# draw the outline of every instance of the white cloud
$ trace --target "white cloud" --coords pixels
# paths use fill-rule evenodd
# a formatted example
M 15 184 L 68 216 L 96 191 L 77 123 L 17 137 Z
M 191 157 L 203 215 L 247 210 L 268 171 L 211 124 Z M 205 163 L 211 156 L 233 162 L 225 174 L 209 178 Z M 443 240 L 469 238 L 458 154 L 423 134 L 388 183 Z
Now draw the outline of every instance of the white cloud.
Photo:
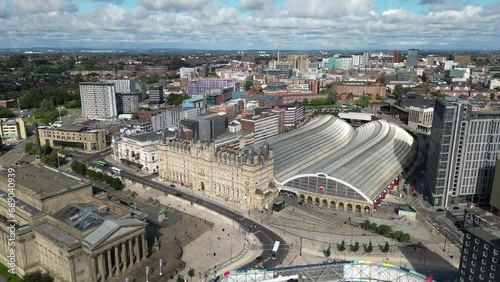
M 20 16 L 26 14 L 37 14 L 53 12 L 78 12 L 78 7 L 75 3 L 65 0 L 5 0 L 10 3 L 11 1 L 14 12 Z
M 243 11 L 249 11 L 260 10 L 266 8 L 273 5 L 275 2 L 275 0 L 241 0 L 239 6 L 239 8 Z
M 282 5 L 255 10 L 248 14 L 241 15 L 243 0 L 235 6 L 226 5 L 220 7 L 212 0 L 179 1 L 167 0 L 138 0 L 139 4 L 134 10 L 128 10 L 112 5 L 101 5 L 93 11 L 77 13 L 68 13 L 68 2 L 60 0 L 30 1 L 30 5 L 23 7 L 24 14 L 19 18 L 20 8 L 13 3 L 0 0 L 0 39 L 0 48 L 42 46 L 103 47 L 152 47 L 233 48 L 275 48 L 278 44 L 286 49 L 315 49 L 319 48 L 346 49 L 366 49 L 389 48 L 393 46 L 436 46 L 448 44 L 449 48 L 462 48 L 468 46 L 480 48 L 484 45 L 493 46 L 500 41 L 496 26 L 496 17 L 500 12 L 500 7 L 494 5 L 486 7 L 468 5 L 460 8 L 437 11 L 430 10 L 427 15 L 416 14 L 404 9 L 391 9 L 375 13 L 373 2 L 366 0 L 344 1 L 327 1 L 313 0 L 306 6 L 303 1 L 289 0 Z M 47 3 L 41 8 L 36 8 L 43 3 Z M 255 0 L 260 3 L 269 1 Z M 246 12 L 252 6 L 246 6 Z

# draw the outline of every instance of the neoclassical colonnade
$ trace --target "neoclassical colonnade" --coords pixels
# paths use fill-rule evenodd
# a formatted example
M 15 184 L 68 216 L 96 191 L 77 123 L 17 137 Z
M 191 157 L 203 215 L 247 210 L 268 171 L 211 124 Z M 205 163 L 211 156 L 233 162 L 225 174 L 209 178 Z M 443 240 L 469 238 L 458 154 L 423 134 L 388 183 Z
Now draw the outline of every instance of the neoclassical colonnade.
M 93 277 L 93 281 L 107 281 L 107 278 L 118 275 L 134 265 L 146 259 L 147 253 L 147 248 L 146 233 L 142 233 L 140 234 L 114 245 L 106 248 L 98 253 L 92 255 L 91 261 Z
M 297 200 L 311 205 L 313 204 L 320 207 L 329 208 L 347 211 L 354 212 L 369 214 L 371 211 L 372 206 L 367 203 L 362 203 L 346 199 L 342 199 L 333 197 L 320 197 L 316 195 L 304 193 L 299 193 Z

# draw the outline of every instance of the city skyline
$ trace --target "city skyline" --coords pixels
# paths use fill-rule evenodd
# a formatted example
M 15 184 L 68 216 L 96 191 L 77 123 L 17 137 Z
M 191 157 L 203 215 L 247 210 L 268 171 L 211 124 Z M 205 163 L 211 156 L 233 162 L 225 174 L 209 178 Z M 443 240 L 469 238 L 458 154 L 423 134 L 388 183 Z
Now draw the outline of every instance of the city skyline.
M 296 50 L 381 50 L 418 48 L 424 50 L 474 50 L 498 48 L 499 36 L 495 31 L 495 18 L 500 10 L 499 1 L 464 0 L 457 2 L 445 0 L 408 0 L 404 1 L 384 0 L 330 1 L 315 0 L 304 6 L 300 0 L 204 0 L 186 1 L 164 0 L 95 0 L 91 1 L 57 0 L 12 1 L 8 0 L 0 2 L 0 23 L 3 27 L 1 48 L 11 49 L 44 47 L 63 48 L 103 48 L 128 49 L 161 48 L 229 50 L 276 49 L 279 44 L 281 49 Z

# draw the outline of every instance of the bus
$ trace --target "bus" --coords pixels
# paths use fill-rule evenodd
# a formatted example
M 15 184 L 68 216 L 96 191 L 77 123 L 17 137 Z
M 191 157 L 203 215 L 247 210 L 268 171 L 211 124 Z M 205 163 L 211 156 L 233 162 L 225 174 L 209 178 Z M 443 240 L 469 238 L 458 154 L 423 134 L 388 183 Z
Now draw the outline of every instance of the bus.
M 101 167 L 106 168 L 108 168 L 108 164 L 106 162 L 102 161 L 97 161 L 96 164 Z
M 276 241 L 274 244 L 271 255 L 272 255 L 272 259 L 275 260 L 277 258 L 278 248 L 279 250 L 280 241 Z
M 116 167 L 111 167 L 111 171 L 112 171 L 117 174 L 121 174 L 122 172 L 122 170 Z

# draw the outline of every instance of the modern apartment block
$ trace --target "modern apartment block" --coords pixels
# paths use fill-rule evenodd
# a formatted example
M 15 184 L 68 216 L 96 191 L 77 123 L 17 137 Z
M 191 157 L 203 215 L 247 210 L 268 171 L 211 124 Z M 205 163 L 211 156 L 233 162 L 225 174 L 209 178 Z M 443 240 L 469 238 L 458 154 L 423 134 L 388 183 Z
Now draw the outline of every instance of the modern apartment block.
M 214 89 L 232 88 L 234 92 L 235 91 L 239 91 L 240 87 L 240 83 L 236 80 L 232 79 L 208 78 L 200 78 L 198 79 L 190 80 L 188 84 L 188 93 L 190 96 L 198 94 L 206 94 L 209 90 Z
M 180 125 L 180 121 L 186 119 L 196 119 L 201 113 L 201 108 L 183 108 L 179 109 L 170 110 L 163 112 L 157 114 L 151 117 L 152 129 L 155 132 L 168 128 L 179 127 Z
M 275 110 L 281 110 L 285 112 L 284 122 L 284 126 L 287 128 L 294 128 L 298 126 L 304 119 L 305 111 L 305 107 L 299 104 L 298 104 L 294 106 L 279 106 L 272 108 Z
M 127 93 L 117 93 L 116 96 L 117 110 L 118 114 L 130 114 L 138 112 L 139 108 L 139 104 L 141 100 L 142 94 L 143 93 L 137 92 L 129 92 Z
M 254 134 L 254 142 L 257 143 L 264 141 L 270 138 L 278 135 L 284 133 L 284 116 L 282 111 L 272 112 L 262 112 L 261 114 L 246 118 L 240 120 L 242 132 L 246 134 Z
M 4 141 L 13 141 L 17 140 L 26 139 L 27 138 L 27 134 L 26 125 L 23 119 L 21 118 L 18 118 L 14 119 L 1 119 L 0 122 L 0 136 L 3 142 Z
M 464 233 L 462 251 L 459 270 L 459 282 L 473 282 L 478 281 L 495 282 L 500 280 L 500 228 L 496 227 L 483 227 L 465 228 Z
M 414 130 L 419 131 L 423 133 L 430 134 L 431 132 L 433 116 L 434 109 L 432 107 L 422 106 L 410 106 L 408 118 L 408 126 Z
M 116 99 L 115 83 L 101 82 L 82 82 L 80 85 L 80 91 L 82 111 L 82 116 L 88 119 L 113 119 L 118 115 Z
M 398 51 L 394 51 L 393 54 L 393 63 L 400 63 L 401 61 L 401 51 L 397 50 Z
M 406 67 L 415 67 L 418 65 L 419 55 L 419 49 L 409 49 L 408 52 L 406 65 L 408 66 Z
M 466 202 L 485 203 L 489 202 L 493 182 L 496 160 L 500 153 L 500 111 L 474 112 L 471 105 L 438 98 L 435 103 L 432 126 L 432 134 L 429 141 L 428 161 L 426 175 L 427 183 L 432 194 L 434 205 L 446 207 Z
M 164 98 L 163 87 L 161 86 L 153 86 L 148 90 L 149 98 L 150 103 L 155 104 L 160 104 L 164 102 Z
M 101 80 L 102 82 L 107 83 L 113 83 L 115 86 L 115 92 L 118 93 L 127 93 L 134 92 L 139 89 L 137 89 L 136 80 L 120 79 L 118 80 Z

